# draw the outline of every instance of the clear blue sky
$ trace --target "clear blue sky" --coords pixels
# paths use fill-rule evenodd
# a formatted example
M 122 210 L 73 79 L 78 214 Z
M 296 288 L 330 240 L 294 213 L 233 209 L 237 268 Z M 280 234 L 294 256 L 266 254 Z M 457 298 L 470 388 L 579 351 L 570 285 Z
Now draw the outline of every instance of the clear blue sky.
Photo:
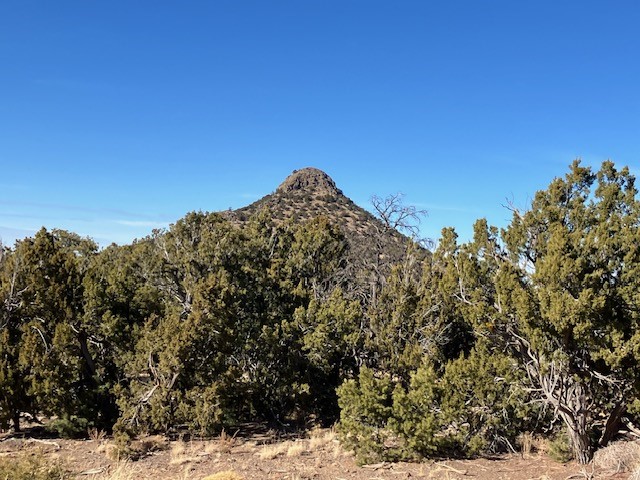
M 576 157 L 593 166 L 608 158 L 637 172 L 640 162 L 640 3 L 629 1 L 378 1 L 374 0 L 218 1 L 57 1 L 4 0 L 0 6 L 0 236 L 7 245 L 43 226 L 67 229 L 96 238 L 101 244 L 130 242 L 195 210 L 212 211 L 243 206 L 273 190 L 294 169 L 312 165 L 325 170 L 351 199 L 366 207 L 370 196 L 404 191 L 407 201 L 429 210 L 422 234 L 436 238 L 443 226 L 454 226 L 467 239 L 474 219 L 486 216 L 491 223 L 503 226 L 510 216 L 501 205 L 510 197 L 521 207 Z

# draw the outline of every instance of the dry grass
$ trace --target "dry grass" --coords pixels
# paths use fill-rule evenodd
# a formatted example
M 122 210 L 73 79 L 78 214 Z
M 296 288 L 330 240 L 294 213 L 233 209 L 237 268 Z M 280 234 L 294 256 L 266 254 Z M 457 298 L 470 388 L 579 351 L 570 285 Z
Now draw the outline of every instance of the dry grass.
M 334 445 L 338 443 L 336 432 L 332 427 L 331 429 L 314 429 L 310 432 L 309 449 L 311 451 L 316 451 L 320 449 L 323 449 L 330 445 Z
M 340 457 L 354 457 L 355 455 L 355 451 L 353 450 L 347 450 L 343 449 L 341 445 L 339 443 L 335 443 L 333 446 L 333 457 L 336 459 Z
M 90 440 L 95 441 L 100 443 L 106 440 L 107 435 L 106 431 L 100 429 L 100 430 L 96 428 L 90 428 L 87 432 Z
M 5 480 L 67 480 L 73 478 L 66 470 L 65 466 L 57 460 L 48 459 L 43 455 L 39 453 L 32 455 L 22 453 L 15 456 L 4 456 L 0 457 L 0 479 Z
M 198 456 L 198 447 L 193 444 L 179 440 L 172 443 L 170 455 L 171 457 L 169 464 L 173 465 L 182 465 L 198 461 L 201 457 Z
M 117 442 L 101 442 L 97 449 L 97 451 L 106 453 L 107 457 L 117 462 L 128 459 L 137 460 L 153 453 L 168 449 L 169 444 L 166 438 L 158 435 L 151 436 L 143 437 L 126 444 L 120 444 Z
M 218 438 L 206 443 L 204 451 L 208 454 L 219 452 L 222 453 L 229 453 L 233 448 L 238 446 L 240 443 L 236 438 L 235 434 L 231 436 L 223 429 Z
M 353 451 L 345 451 L 339 442 L 337 434 L 333 427 L 328 429 L 319 429 L 321 428 L 314 429 L 310 432 L 309 447 L 308 446 L 310 452 L 316 452 L 324 450 L 330 452 L 334 459 L 341 457 L 346 457 L 355 455 Z
M 284 442 L 282 443 L 271 444 L 263 446 L 257 454 L 262 460 L 270 460 L 282 455 L 286 454 L 291 442 Z
M 598 467 L 613 473 L 626 472 L 633 471 L 632 479 L 634 475 L 640 480 L 640 443 L 633 441 L 621 441 L 610 445 L 597 451 L 594 456 L 594 464 Z
M 243 480 L 243 477 L 233 471 L 222 471 L 204 478 L 201 480 Z
M 336 433 L 334 429 L 313 429 L 309 434 L 309 440 L 299 439 L 295 441 L 289 441 L 265 445 L 256 453 L 262 460 L 271 460 L 280 456 L 295 457 L 303 455 L 316 453 L 323 451 L 330 453 L 335 458 L 348 455 L 341 447 L 337 439 Z
M 301 455 L 308 451 L 308 442 L 301 440 L 294 442 L 286 442 L 290 444 L 289 445 L 286 452 L 287 457 L 296 457 Z
M 123 461 L 116 463 L 115 468 L 109 472 L 96 477 L 95 476 L 96 480 L 136 480 L 138 477 L 138 472 L 137 468 L 132 465 L 129 461 Z
M 520 450 L 521 454 L 524 458 L 533 456 L 534 454 L 538 457 L 547 453 L 548 451 L 548 447 L 546 439 L 535 435 L 529 432 L 524 433 L 519 435 L 516 441 L 516 443 Z
M 141 467 L 137 466 L 127 459 L 116 463 L 114 467 L 107 472 L 88 477 L 85 477 L 93 480 L 136 480 L 140 477 Z M 175 478 L 175 480 L 192 480 L 186 470 L 180 477 Z M 86 476 L 90 473 L 88 472 L 81 474 Z
M 171 444 L 171 457 L 178 457 L 183 455 L 187 450 L 187 443 L 182 440 L 179 440 Z
M 141 457 L 145 456 L 152 452 L 157 452 L 166 450 L 168 448 L 169 444 L 168 440 L 164 437 L 159 435 L 153 435 L 140 438 L 136 441 L 132 442 L 132 449 L 139 453 Z

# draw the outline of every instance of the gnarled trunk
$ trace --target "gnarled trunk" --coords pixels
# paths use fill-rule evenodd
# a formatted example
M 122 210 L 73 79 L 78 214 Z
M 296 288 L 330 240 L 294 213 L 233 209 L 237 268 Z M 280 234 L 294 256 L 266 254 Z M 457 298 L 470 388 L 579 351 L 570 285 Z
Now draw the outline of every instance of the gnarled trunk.
M 586 389 L 584 385 L 571 379 L 571 377 L 566 377 L 563 382 L 564 386 L 552 393 L 561 393 L 555 397 L 557 407 L 560 416 L 566 425 L 568 434 L 575 460 L 581 464 L 586 464 L 591 461 L 593 454 L 593 448 L 589 433 L 589 410 Z
M 580 431 L 569 429 L 569 436 L 574 456 L 577 462 L 581 464 L 587 464 L 591 461 L 593 453 L 588 435 L 586 431 Z
M 616 404 L 616 406 L 609 415 L 609 416 L 605 425 L 605 429 L 598 443 L 598 447 L 603 447 L 607 446 L 614 436 L 619 430 L 622 423 L 622 417 L 626 411 L 626 405 L 622 403 Z
M 518 340 L 516 352 L 523 358 L 530 381 L 537 387 L 543 401 L 554 409 L 566 426 L 575 460 L 582 464 L 586 464 L 591 461 L 593 454 L 593 447 L 589 436 L 590 394 L 588 386 L 573 376 L 566 363 L 547 359 L 533 350 L 530 343 L 519 335 L 511 333 Z

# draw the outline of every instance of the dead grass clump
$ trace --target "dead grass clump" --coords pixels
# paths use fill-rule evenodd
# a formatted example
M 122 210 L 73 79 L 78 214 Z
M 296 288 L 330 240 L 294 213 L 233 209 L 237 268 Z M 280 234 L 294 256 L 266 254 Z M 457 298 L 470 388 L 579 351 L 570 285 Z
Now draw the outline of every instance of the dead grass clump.
M 222 471 L 204 478 L 201 480 L 244 480 L 242 476 L 233 471 Z
M 262 460 L 271 460 L 282 455 L 295 456 L 298 447 L 294 447 L 294 442 L 283 442 L 279 443 L 273 443 L 268 445 L 264 445 L 257 454 Z M 291 455 L 289 455 L 289 450 L 291 447 Z
M 156 452 L 168 449 L 168 442 L 166 438 L 161 436 L 155 435 L 140 438 L 132 441 L 122 442 L 116 441 L 109 443 L 103 443 L 98 447 L 98 451 L 102 451 L 106 452 L 107 457 L 115 461 L 132 460 L 137 460 Z
M 543 438 L 535 435 L 530 432 L 527 432 L 520 434 L 516 440 L 516 445 L 518 446 L 523 457 L 528 457 L 534 454 L 541 455 L 545 454 L 548 450 L 548 446 L 546 440 Z
M 340 457 L 354 457 L 355 455 L 355 451 L 353 450 L 346 450 L 337 442 L 333 444 L 332 456 L 336 459 Z
M 124 460 L 117 463 L 114 468 L 109 472 L 97 477 L 98 480 L 136 480 L 138 477 L 138 472 L 128 460 Z
M 242 453 L 251 454 L 255 454 L 258 449 L 259 449 L 258 442 L 254 440 L 250 441 L 238 441 L 237 445 L 233 447 L 232 452 L 238 454 Z
M 341 457 L 344 453 L 337 439 L 336 432 L 332 429 L 315 429 L 310 431 L 308 440 L 299 439 L 294 441 L 288 441 L 265 445 L 255 454 L 264 460 L 269 460 L 277 458 L 279 456 L 295 457 L 315 452 L 323 451 L 332 453 L 335 458 Z
M 93 441 L 101 443 L 102 442 L 106 439 L 107 435 L 106 431 L 101 429 L 93 428 L 89 428 L 87 432 L 89 439 Z
M 179 440 L 171 444 L 171 457 L 170 464 L 175 465 L 181 465 L 198 461 L 200 458 L 197 454 L 198 448 L 191 443 L 189 443 Z
M 603 469 L 614 473 L 634 471 L 634 473 L 640 480 L 640 473 L 636 473 L 640 470 L 640 443 L 633 441 L 621 441 L 610 445 L 597 451 L 594 456 L 594 464 Z
M 144 437 L 139 439 L 132 442 L 131 447 L 132 449 L 140 454 L 140 456 L 145 456 L 153 452 L 163 451 L 167 449 L 169 445 L 168 441 L 165 437 L 157 435 L 152 436 Z
M 337 436 L 335 431 L 333 428 L 327 429 L 321 429 L 317 428 L 310 431 L 309 450 L 312 451 L 316 451 L 320 449 L 324 448 L 330 445 L 337 443 Z
M 334 459 L 341 457 L 347 457 L 356 455 L 353 451 L 346 451 L 340 443 L 334 427 L 326 429 L 316 427 L 309 432 L 309 451 L 312 452 L 325 451 L 331 454 Z
M 205 453 L 210 454 L 215 452 L 228 453 L 235 447 L 239 444 L 235 434 L 231 436 L 223 429 L 217 439 L 207 442 L 205 446 Z
M 296 457 L 301 455 L 307 451 L 307 442 L 303 441 L 297 441 L 295 442 L 286 442 L 290 444 L 289 445 L 286 452 L 287 457 Z
M 271 444 L 263 446 L 257 454 L 262 460 L 270 460 L 284 454 L 288 451 L 289 447 L 292 442 L 285 442 L 281 443 Z

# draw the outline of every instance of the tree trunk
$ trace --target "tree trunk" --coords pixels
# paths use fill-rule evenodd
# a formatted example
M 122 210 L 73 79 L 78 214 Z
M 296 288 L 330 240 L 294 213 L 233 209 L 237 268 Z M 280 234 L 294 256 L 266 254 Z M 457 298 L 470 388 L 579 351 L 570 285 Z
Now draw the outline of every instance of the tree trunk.
M 92 358 L 87 344 L 88 336 L 85 332 L 81 330 L 78 335 L 78 339 L 83 357 L 84 358 L 87 371 L 87 376 L 90 380 L 93 378 L 96 372 L 96 368 L 95 363 Z
M 614 435 L 618 432 L 621 424 L 622 417 L 626 411 L 626 405 L 622 404 L 618 404 L 612 411 L 609 416 L 605 425 L 605 429 L 599 442 L 599 447 L 603 447 L 607 446 L 612 439 Z
M 591 461 L 592 455 L 590 441 L 586 431 L 577 431 L 570 428 L 568 432 L 575 459 L 579 464 L 587 464 Z
M 13 429 L 16 433 L 21 431 L 20 426 L 20 413 L 18 412 L 14 412 L 12 420 L 13 425 Z

